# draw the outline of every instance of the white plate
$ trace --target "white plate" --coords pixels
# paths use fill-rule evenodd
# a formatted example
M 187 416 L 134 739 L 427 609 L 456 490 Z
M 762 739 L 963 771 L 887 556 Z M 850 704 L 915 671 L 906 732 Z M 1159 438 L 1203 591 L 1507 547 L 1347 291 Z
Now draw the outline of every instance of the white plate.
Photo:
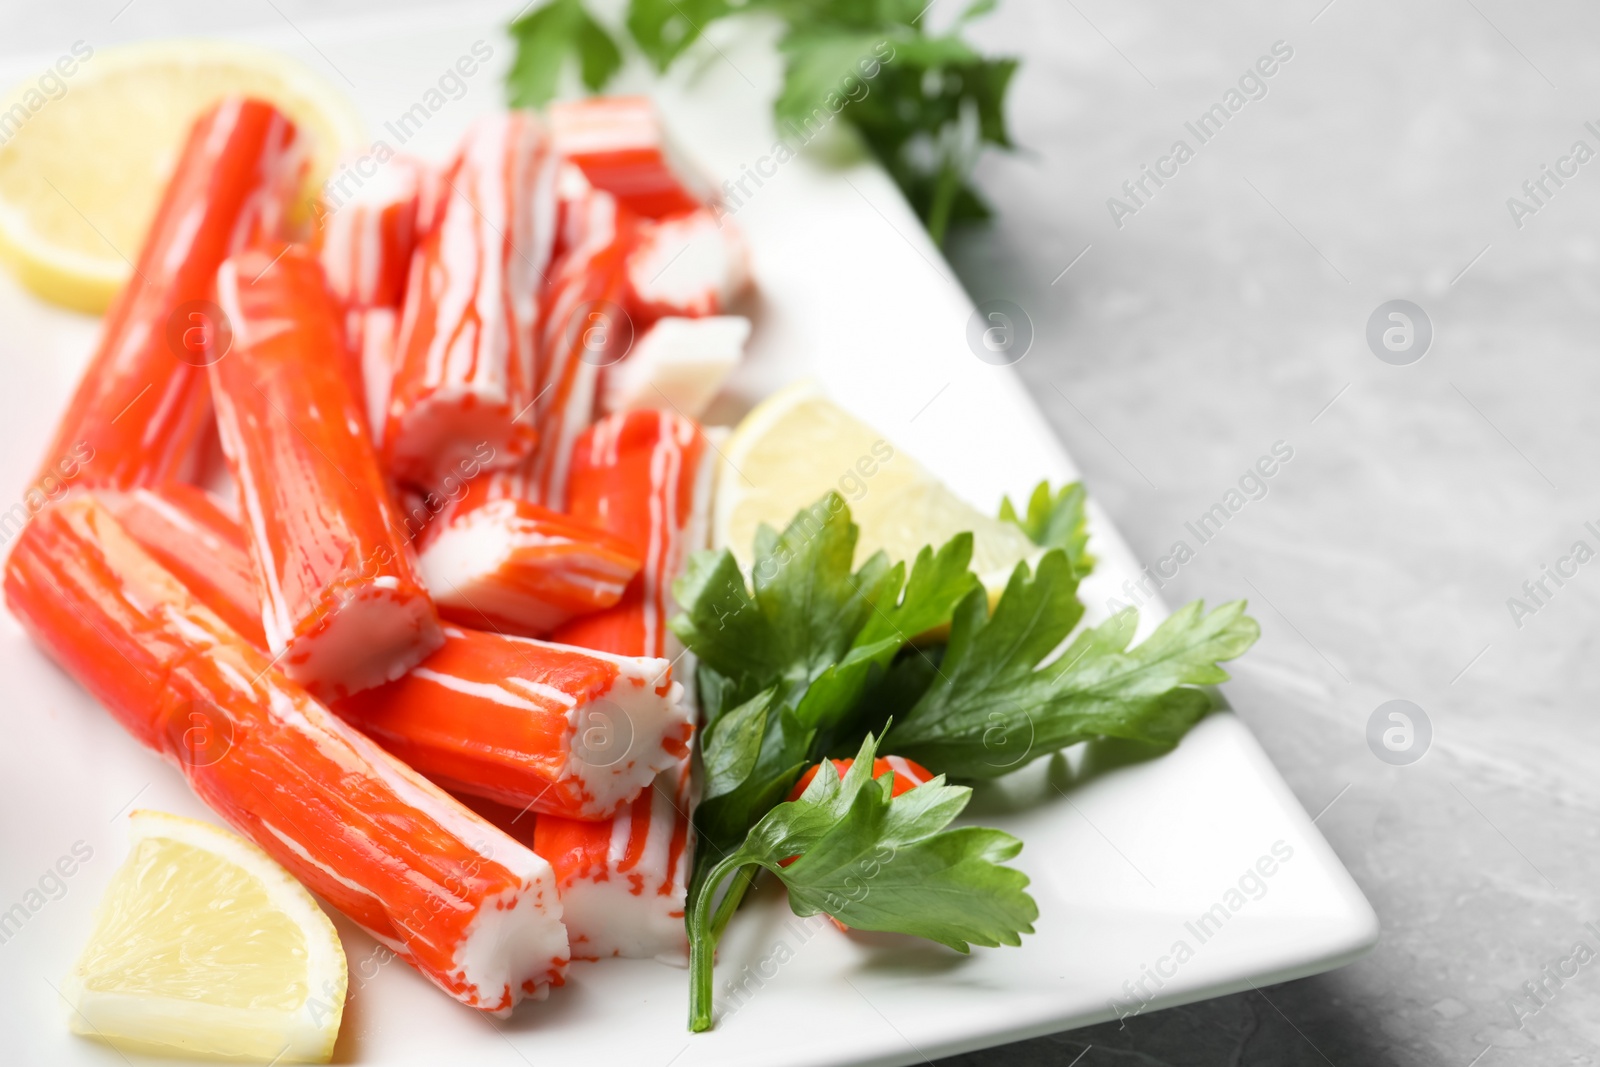
M 922 942 L 845 935 L 820 922 L 802 925 L 771 892 L 739 916 L 724 941 L 717 973 L 721 1019 L 711 1034 L 686 1033 L 686 972 L 647 961 L 574 965 L 567 987 L 500 1024 L 453 1003 L 400 963 L 377 967 L 374 942 L 339 920 L 353 973 L 339 1060 L 366 1063 L 900 1064 L 1106 1020 L 1142 986 L 1149 1010 L 1324 971 L 1360 957 L 1379 936 L 1372 909 L 1239 719 L 1227 712 L 1207 718 L 1168 756 L 1118 767 L 1075 750 L 979 791 L 971 814 L 1019 836 L 1041 919 L 1021 948 L 977 949 L 969 958 Z M 733 390 L 745 404 L 793 377 L 810 376 L 986 509 L 1046 478 L 1071 479 L 1075 470 L 1011 371 L 980 362 L 964 340 L 972 305 L 884 173 L 866 162 L 830 167 L 803 156 L 773 168 L 769 101 L 777 67 L 762 42 L 734 34 L 682 85 L 661 90 L 685 144 L 713 175 L 740 176 L 743 164 L 772 173 L 735 214 L 750 238 L 760 295 L 752 357 Z M 0 910 L 38 905 L 0 947 L 0 1022 L 10 1063 L 91 1064 L 122 1063 L 115 1050 L 71 1036 L 56 987 L 75 961 L 95 902 L 126 850 L 122 815 L 134 804 L 206 818 L 176 772 L 137 745 L 31 645 L 8 615 L 0 624 L 0 674 L 6 685 L 5 743 L 0 744 Z M 497 68 L 510 61 L 497 7 L 319 25 L 251 37 L 297 54 L 352 89 L 378 136 L 479 38 L 493 46 Z M 92 345 L 96 322 L 42 306 L 0 279 L 0 501 L 15 502 Z M 473 115 L 499 105 L 498 70 L 474 75 L 463 98 L 440 107 L 406 147 L 441 155 Z M 1103 513 L 1091 516 L 1100 568 L 1085 596 L 1095 614 L 1139 567 Z M 57 886 L 45 873 L 76 846 L 93 854 Z M 1203 942 L 1192 924 L 1219 903 L 1228 919 Z M 1246 874 L 1275 849 L 1293 852 L 1268 878 Z M 42 67 L 43 61 L 6 64 L 6 83 Z M 1039 339 L 1032 358 L 1046 358 L 1050 339 Z

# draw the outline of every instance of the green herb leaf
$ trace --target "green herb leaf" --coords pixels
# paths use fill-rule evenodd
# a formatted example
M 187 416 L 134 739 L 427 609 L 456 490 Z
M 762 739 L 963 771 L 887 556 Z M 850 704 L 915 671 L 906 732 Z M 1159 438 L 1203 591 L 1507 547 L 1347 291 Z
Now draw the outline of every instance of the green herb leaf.
M 518 49 L 506 80 L 510 103 L 516 107 L 539 107 L 551 100 L 557 92 L 560 75 L 570 56 L 577 59 L 583 84 L 593 92 L 602 88 L 621 66 L 622 58 L 619 48 L 608 32 L 587 11 L 580 0 L 552 0 L 512 22 L 509 29 Z
M 1088 536 L 1086 507 L 1087 495 L 1081 481 L 1064 484 L 1059 490 L 1052 490 L 1049 481 L 1042 481 L 1036 487 L 1028 501 L 1025 515 L 1018 515 L 1009 497 L 1003 498 L 999 514 L 999 519 L 1015 524 L 1036 544 L 1065 551 L 1077 575 L 1082 578 L 1091 572 L 1096 561 L 1087 551 Z
M 783 86 L 774 103 L 775 118 L 781 123 L 789 122 L 806 131 L 818 129 L 844 110 L 861 94 L 871 95 L 871 84 L 865 73 L 881 66 L 881 59 L 889 47 L 882 33 L 841 32 L 830 25 L 818 27 L 795 27 L 783 39 L 779 45 L 786 58 Z
M 937 551 L 925 547 L 913 563 L 908 580 L 904 563 L 890 565 L 881 551 L 851 571 L 858 534 L 843 499 L 832 492 L 799 513 L 781 535 L 763 526 L 758 536 L 751 591 L 730 552 L 696 553 L 674 588 L 683 611 L 671 625 L 698 659 L 707 715 L 700 744 L 707 777 L 695 824 L 702 843 L 690 895 L 696 897 L 707 873 L 790 788 L 804 766 L 823 757 L 844 738 L 858 739 L 862 695 L 914 636 L 948 623 L 957 604 L 980 585 L 969 569 L 973 538 L 963 533 Z
M 773 690 L 767 690 L 731 711 L 702 737 L 701 748 L 706 777 L 694 820 L 700 843 L 697 853 L 697 868 L 691 884 L 691 899 L 697 895 L 706 870 L 724 855 L 736 848 L 763 814 L 785 797 L 807 762 L 815 731 L 803 727 L 790 708 L 775 703 Z
M 733 12 L 735 7 L 726 0 L 630 0 L 626 17 L 626 24 L 635 42 L 659 70 L 663 71 L 686 49 L 701 37 L 707 25 Z
M 697 552 L 674 588 L 684 611 L 671 622 L 675 632 L 703 663 L 733 680 L 735 697 L 741 700 L 761 689 L 777 685 L 779 702 L 795 708 L 813 681 L 845 660 L 880 602 L 892 607 L 904 580 L 904 566 L 891 566 L 883 553 L 875 553 L 856 572 L 851 569 L 858 533 L 841 496 L 831 492 L 798 514 L 781 535 L 764 526 L 758 534 L 751 592 L 731 553 Z M 919 597 L 916 611 L 926 612 Z
M 798 514 L 781 535 L 763 525 L 757 539 L 752 592 L 729 551 L 696 553 L 674 588 L 683 612 L 672 621 L 673 630 L 699 658 L 702 675 L 713 682 L 711 722 L 728 706 L 771 688 L 775 705 L 793 709 L 795 723 L 823 739 L 811 754 L 819 757 L 851 716 L 865 688 L 915 636 L 948 624 L 957 605 L 981 586 L 969 569 L 973 549 L 971 533 L 961 533 L 937 551 L 925 546 L 911 565 L 909 579 L 903 562 L 891 565 L 880 551 L 854 571 L 850 570 L 859 533 L 842 498 L 832 492 Z
M 971 945 L 1017 945 L 1039 915 L 1036 904 L 1025 891 L 1029 881 L 1021 871 L 1002 865 L 1021 850 L 1021 841 L 998 830 L 970 827 L 946 829 L 967 803 L 971 791 L 935 779 L 892 798 L 892 774 L 873 780 L 870 769 L 879 748 L 869 735 L 843 778 L 826 762 L 799 799 L 776 805 L 752 830 L 741 847 L 717 865 L 699 902 L 691 908 L 688 922 L 691 946 L 691 1030 L 710 1027 L 710 978 L 716 938 L 712 923 L 712 893 L 727 877 L 753 865 L 766 869 L 783 882 L 796 915 L 825 913 L 856 929 L 914 934 L 966 953 Z
M 930 546 L 923 546 L 914 560 L 902 594 L 897 602 L 875 604 L 875 610 L 854 640 L 856 648 L 892 637 L 903 643 L 949 622 L 955 607 L 981 585 L 970 569 L 974 539 L 970 531 L 958 534 L 936 551 Z M 904 564 L 896 564 L 897 574 L 904 575 Z M 899 589 L 899 582 L 891 582 L 892 587 Z
M 826 763 L 800 799 L 774 808 L 751 833 L 742 852 L 778 877 L 788 891 L 791 907 L 799 916 L 826 913 L 856 929 L 904 933 L 935 940 L 965 953 L 970 945 L 1020 944 L 1020 934 L 1030 932 L 1038 909 L 1024 890 L 1029 880 L 1021 872 L 999 865 L 1018 854 L 1022 842 L 1000 831 L 980 828 L 944 829 L 966 805 L 971 792 L 937 778 L 891 800 L 890 777 L 869 778 L 876 743 L 869 737 L 863 747 L 845 781 Z
M 1193 687 L 1223 682 L 1228 676 L 1219 664 L 1242 654 L 1259 636 L 1259 628 L 1239 600 L 1206 613 L 1201 602 L 1193 602 L 1167 618 L 1147 640 L 1129 649 L 1138 616 L 1131 608 L 1077 637 L 1056 660 L 1040 666 L 1081 617 L 1072 567 L 1063 551 L 1051 550 L 1030 578 L 1025 564 L 1018 566 L 991 617 L 978 596 L 969 596 L 955 614 L 950 643 L 937 676 L 915 706 L 890 729 L 884 743 L 892 751 L 957 778 L 990 779 L 1078 741 L 1107 735 L 1154 744 L 1173 744 L 1213 705 L 1210 693 Z

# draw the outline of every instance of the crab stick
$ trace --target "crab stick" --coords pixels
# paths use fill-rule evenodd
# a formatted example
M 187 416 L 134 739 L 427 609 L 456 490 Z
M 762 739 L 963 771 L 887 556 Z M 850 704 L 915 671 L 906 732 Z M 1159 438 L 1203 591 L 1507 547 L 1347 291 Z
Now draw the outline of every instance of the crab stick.
M 694 422 L 670 412 L 642 411 L 609 417 L 594 426 L 580 441 L 574 458 L 571 495 L 574 514 L 597 522 L 634 543 L 647 562 L 618 607 L 576 620 L 557 632 L 563 641 L 622 654 L 676 656 L 677 643 L 665 625 L 674 608 L 670 587 L 691 552 L 705 545 L 711 465 L 705 436 Z M 686 949 L 683 921 L 688 869 L 691 862 L 693 784 L 689 759 L 658 777 L 653 788 L 607 824 L 539 816 L 534 829 L 535 850 L 553 864 L 562 896 L 574 959 L 681 957 Z
M 333 702 L 332 709 L 418 771 L 455 792 L 497 800 L 516 809 L 593 819 L 609 818 L 687 754 L 692 715 L 665 659 L 616 655 L 445 626 L 443 645 L 403 679 Z M 167 486 L 157 490 L 99 495 L 139 546 L 170 569 L 200 602 L 224 619 L 252 619 L 256 595 L 241 529 L 204 493 L 191 487 Z M 258 621 L 253 635 L 241 630 L 241 636 L 265 649 Z
M 525 499 L 560 509 L 565 498 L 568 468 L 576 438 L 592 423 L 601 369 L 624 358 L 633 341 L 633 324 L 625 308 L 626 262 L 639 221 L 613 197 L 601 190 L 589 190 L 570 206 L 567 233 L 570 246 L 553 267 L 542 305 L 539 327 L 542 353 L 540 387 L 535 410 L 541 438 L 526 471 Z
M 691 210 L 709 201 L 707 185 L 684 160 L 671 141 L 651 100 L 638 96 L 583 99 L 553 103 L 548 112 L 552 136 L 559 152 L 578 166 L 593 186 L 610 193 L 638 215 L 655 218 Z
M 700 318 L 664 317 L 650 325 L 624 360 L 604 370 L 601 407 L 608 413 L 646 408 L 667 408 L 691 418 L 699 418 L 743 357 L 750 330 L 750 320 L 739 316 L 712 316 Z
M 359 183 L 348 198 L 327 205 L 319 212 L 317 236 L 318 252 L 331 290 L 345 307 L 358 309 L 382 307 L 397 308 L 402 303 L 411 260 L 417 241 L 421 188 L 430 165 L 403 155 L 380 164 L 365 161 L 376 172 L 364 181 L 356 171 L 360 160 L 328 183 L 331 188 L 354 177 Z
M 301 245 L 277 253 L 259 249 L 230 258 L 218 271 L 216 294 L 236 333 L 233 352 L 210 368 L 219 435 L 235 484 L 262 600 L 263 628 L 283 671 L 324 700 L 396 679 L 436 648 L 442 639 L 435 610 L 416 572 L 412 551 L 389 501 L 386 486 L 364 426 L 365 416 L 339 363 L 343 342 L 337 313 L 315 256 Z
M 36 642 L 139 740 L 178 766 L 200 799 L 317 893 L 457 1000 L 485 1012 L 506 1013 L 525 995 L 540 996 L 562 981 L 569 950 L 550 866 L 337 718 L 205 606 L 136 543 L 91 492 L 66 499 L 41 513 L 19 539 L 5 569 L 6 601 Z
M 497 465 L 507 466 L 530 453 L 537 438 L 533 407 L 537 359 L 535 334 L 537 292 L 547 270 L 555 229 L 555 179 L 558 163 L 539 119 L 528 111 L 481 118 L 469 132 L 447 179 L 450 187 L 439 220 L 413 257 L 397 344 L 396 364 L 383 439 L 386 465 L 395 477 L 430 489 L 483 443 L 494 451 Z
M 740 231 L 728 220 L 718 220 L 708 209 L 697 210 L 643 224 L 628 257 L 627 269 L 630 307 L 644 320 L 669 315 L 695 317 L 719 314 L 728 307 L 749 284 L 748 254 Z
M 603 823 L 539 815 L 533 826 L 533 848 L 556 872 L 572 958 L 585 961 L 616 957 L 683 962 L 687 949 L 684 921 L 687 879 L 692 857 L 690 761 L 686 759 L 664 773 L 621 814 Z
M 386 307 L 352 308 L 346 315 L 346 338 L 350 360 L 349 375 L 359 400 L 363 401 L 367 424 L 375 448 L 380 447 L 392 381 L 395 342 L 398 323 L 395 310 Z
M 641 565 L 629 544 L 601 530 L 525 500 L 505 497 L 457 513 L 431 530 L 418 556 L 422 574 L 442 615 L 463 624 L 532 636 L 544 635 L 573 617 L 616 605 Z
M 304 146 L 292 123 L 267 102 L 230 97 L 203 114 L 192 127 L 149 228 L 132 276 L 109 309 L 96 349 L 60 422 L 34 486 L 48 497 L 60 496 L 62 479 L 78 484 L 124 487 L 154 483 L 185 474 L 208 417 L 204 366 L 225 352 L 226 331 L 208 304 L 217 267 L 225 257 L 263 238 L 276 237 L 288 205 L 298 193 L 304 171 Z
M 238 634 L 258 648 L 267 648 L 255 576 L 242 528 L 209 493 L 195 486 L 168 482 L 159 486 L 119 492 L 99 491 L 97 497 L 133 539 Z
M 669 662 L 659 658 L 619 655 L 446 625 L 444 646 L 401 680 L 334 702 L 338 714 L 441 786 L 524 810 L 585 820 L 609 819 L 648 787 L 659 772 L 686 758 L 692 727 L 681 684 L 673 680 Z
M 706 545 L 714 453 L 698 424 L 674 412 L 650 409 L 617 414 L 602 419 L 581 437 L 573 458 L 569 513 L 610 532 L 632 546 L 643 559 L 643 566 L 616 607 L 576 618 L 551 634 L 552 640 L 624 654 L 660 656 L 675 660 L 683 649 L 666 624 L 676 609 L 671 590 L 689 555 Z

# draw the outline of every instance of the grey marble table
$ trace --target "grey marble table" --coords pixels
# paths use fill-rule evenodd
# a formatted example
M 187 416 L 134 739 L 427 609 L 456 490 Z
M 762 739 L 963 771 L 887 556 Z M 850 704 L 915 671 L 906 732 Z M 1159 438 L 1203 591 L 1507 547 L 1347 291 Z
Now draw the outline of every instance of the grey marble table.
M 1600 550 L 1595 403 L 1600 162 L 1578 165 L 1574 142 L 1600 152 L 1600 69 L 1593 61 L 1600 9 L 1574 3 L 1515 5 L 1499 0 L 1265 3 L 1011 3 L 976 29 L 984 44 L 1023 56 L 1010 111 L 1022 152 L 986 161 L 979 174 L 1000 218 L 951 242 L 951 259 L 975 298 L 1008 298 L 1028 310 L 1038 338 L 1019 368 L 1100 499 L 1145 561 L 1153 563 L 1278 440 L 1295 456 L 1181 571 L 1165 591 L 1172 602 L 1249 596 L 1265 634 L 1230 686 L 1230 696 L 1376 908 L 1385 932 L 1375 952 L 1340 972 L 950 1061 L 954 1064 L 1044 1063 L 1115 1064 L 1586 1064 L 1600 1061 L 1600 972 L 1573 959 L 1577 942 L 1600 952 L 1595 884 L 1600 735 L 1592 654 L 1600 606 L 1600 569 L 1567 560 L 1578 540 Z M 1380 362 L 1367 342 L 1367 319 L 1389 299 L 1410 299 L 1432 320 L 1432 349 L 1409 366 Z M 1430 751 L 1409 767 L 1383 763 L 1367 745 L 1367 720 L 1389 699 L 1414 701 L 1433 725 Z M 1249 79 L 1238 110 L 1202 143 L 1189 129 L 1280 41 L 1293 53 L 1269 78 Z M 1182 138 L 1195 152 L 1163 186 L 1136 181 Z M 1556 585 L 1545 565 L 1577 573 Z
M 1228 692 L 1381 915 L 1384 940 L 1370 956 L 1340 972 L 946 1061 L 950 1064 L 1442 1065 L 1589 1064 L 1600 1061 L 1600 972 L 1575 945 L 1600 950 L 1600 902 L 1592 885 L 1600 820 L 1600 726 L 1593 709 L 1600 670 L 1589 658 L 1600 610 L 1600 569 L 1571 558 L 1576 541 L 1600 551 L 1600 471 L 1600 363 L 1594 359 L 1600 316 L 1600 168 L 1574 142 L 1600 153 L 1600 7 L 1576 2 L 1305 0 L 1295 3 L 1008 0 L 973 32 L 988 47 L 1022 56 L 1010 111 L 1020 151 L 984 161 L 979 180 L 999 215 L 993 226 L 956 234 L 947 251 L 974 297 L 1011 299 L 1031 316 L 1037 340 L 1019 367 L 1099 499 L 1151 564 L 1280 440 L 1295 455 L 1166 586 L 1168 600 L 1249 598 L 1265 632 Z M 272 4 L 105 0 L 0 7 L 4 50 L 47 50 L 93 19 L 106 41 L 398 5 L 277 0 Z M 1415 702 L 1432 726 L 1427 754 L 1406 767 L 1379 760 L 1366 737 L 1374 710 L 1394 698 Z M 1367 339 L 1369 317 L 1394 298 L 1418 304 L 1433 330 L 1428 352 L 1409 364 L 1379 361 Z

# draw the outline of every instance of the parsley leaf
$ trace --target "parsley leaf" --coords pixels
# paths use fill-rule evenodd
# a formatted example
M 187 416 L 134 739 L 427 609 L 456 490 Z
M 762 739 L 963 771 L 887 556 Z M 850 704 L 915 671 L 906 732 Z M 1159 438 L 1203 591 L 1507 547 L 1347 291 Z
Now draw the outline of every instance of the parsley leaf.
M 891 604 L 904 581 L 904 566 L 891 566 L 885 554 L 876 552 L 854 573 L 851 566 L 859 533 L 841 496 L 831 492 L 800 513 L 780 535 L 763 525 L 757 535 L 752 591 L 729 551 L 695 553 L 674 589 L 684 613 L 673 620 L 673 629 L 702 662 L 733 681 L 738 700 L 776 684 L 781 702 L 794 707 L 814 680 L 845 659 L 881 600 Z
M 598 91 L 612 78 L 622 63 L 621 52 L 609 33 L 587 11 L 580 0 L 553 0 L 513 21 L 509 30 L 517 45 L 516 56 L 506 78 L 509 100 L 513 107 L 539 107 L 556 96 L 560 74 L 569 56 L 576 56 L 583 84 L 591 91 Z
M 970 570 L 973 538 L 964 532 L 936 551 L 925 546 L 909 569 L 878 552 L 852 572 L 858 531 L 842 498 L 831 492 L 798 514 L 781 535 L 763 526 L 757 537 L 752 590 L 729 552 L 701 552 L 692 557 L 674 589 L 684 611 L 671 622 L 676 633 L 697 656 L 707 716 L 700 741 L 707 777 L 695 821 L 701 847 L 692 896 L 715 860 L 740 843 L 749 829 L 787 792 L 805 765 L 822 758 L 842 740 L 861 736 L 855 722 L 864 692 L 887 670 L 895 656 L 914 636 L 949 622 L 957 605 L 981 586 Z
M 734 5 L 727 0 L 631 0 L 626 15 L 626 24 L 635 42 L 660 71 L 665 71 L 680 54 L 702 36 L 706 25 L 735 11 Z
M 691 952 L 691 1030 L 700 1031 L 711 1027 L 712 971 L 717 934 L 712 906 L 715 889 L 731 876 L 746 876 L 752 866 L 768 870 L 786 886 L 792 911 L 801 916 L 825 913 L 854 928 L 919 935 L 966 953 L 971 945 L 1017 945 L 1038 915 L 1037 905 L 1025 891 L 1029 881 L 1021 871 L 1002 865 L 1020 851 L 1022 842 L 998 830 L 973 827 L 946 829 L 967 803 L 971 791 L 936 778 L 894 798 L 891 774 L 875 780 L 871 776 L 878 741 L 869 735 L 862 744 L 849 771 L 842 777 L 826 762 L 799 799 L 774 806 L 749 833 L 742 846 L 716 865 L 688 917 Z
M 1064 551 L 1051 550 L 1030 577 L 1026 564 L 1019 565 L 991 616 L 980 596 L 969 596 L 955 613 L 950 640 L 936 677 L 916 704 L 887 732 L 887 749 L 951 776 L 968 779 L 994 778 L 1074 743 L 1103 735 L 1169 746 L 1214 705 L 1210 692 L 1195 687 L 1223 682 L 1228 676 L 1219 663 L 1242 655 L 1259 636 L 1259 628 L 1238 600 L 1206 613 L 1202 603 L 1193 601 L 1168 618 L 1142 644 L 1128 647 L 1137 628 L 1137 613 L 1130 608 L 1078 636 L 1057 659 L 1044 663 L 1083 614 L 1076 598 L 1077 579 Z
M 1023 518 L 1006 502 L 1001 515 L 1050 547 L 1033 570 L 1020 563 L 991 613 L 986 591 L 971 570 L 971 534 L 921 550 L 909 568 L 878 552 L 852 571 L 859 533 L 842 498 L 832 492 L 799 513 L 782 532 L 759 528 L 750 583 L 727 551 L 696 553 L 674 589 L 683 610 L 671 626 L 700 660 L 702 799 L 694 818 L 699 845 L 686 908 L 691 944 L 691 1029 L 710 1027 L 715 943 L 757 874 L 767 870 L 784 883 L 796 914 L 827 913 L 855 928 L 916 934 L 965 951 L 970 944 L 1017 944 L 1038 914 L 1023 874 L 1005 866 L 1021 843 L 998 830 L 948 827 L 970 796 L 943 777 L 990 779 L 1075 742 L 1105 736 L 1171 745 L 1214 705 L 1208 685 L 1227 679 L 1219 664 L 1243 653 L 1259 634 L 1240 601 L 1207 613 L 1198 601 L 1178 611 L 1136 647 L 1137 615 L 1130 609 L 1068 641 L 1084 614 L 1077 587 L 1088 566 L 1081 486 L 1036 489 Z M 883 750 L 918 760 L 941 776 L 894 799 L 891 776 L 869 777 L 881 736 Z M 860 744 L 843 780 L 827 762 L 796 801 L 784 800 L 804 766 Z M 947 645 L 920 648 L 912 639 L 949 623 Z
M 1064 484 L 1059 490 L 1052 490 L 1049 481 L 1042 481 L 1034 490 L 1028 501 L 1025 515 L 1018 515 L 1009 497 L 1003 498 L 999 514 L 1001 520 L 1013 523 L 1038 545 L 1064 550 L 1080 578 L 1091 572 L 1096 561 L 1087 551 L 1088 536 L 1086 507 L 1087 495 L 1081 481 Z

